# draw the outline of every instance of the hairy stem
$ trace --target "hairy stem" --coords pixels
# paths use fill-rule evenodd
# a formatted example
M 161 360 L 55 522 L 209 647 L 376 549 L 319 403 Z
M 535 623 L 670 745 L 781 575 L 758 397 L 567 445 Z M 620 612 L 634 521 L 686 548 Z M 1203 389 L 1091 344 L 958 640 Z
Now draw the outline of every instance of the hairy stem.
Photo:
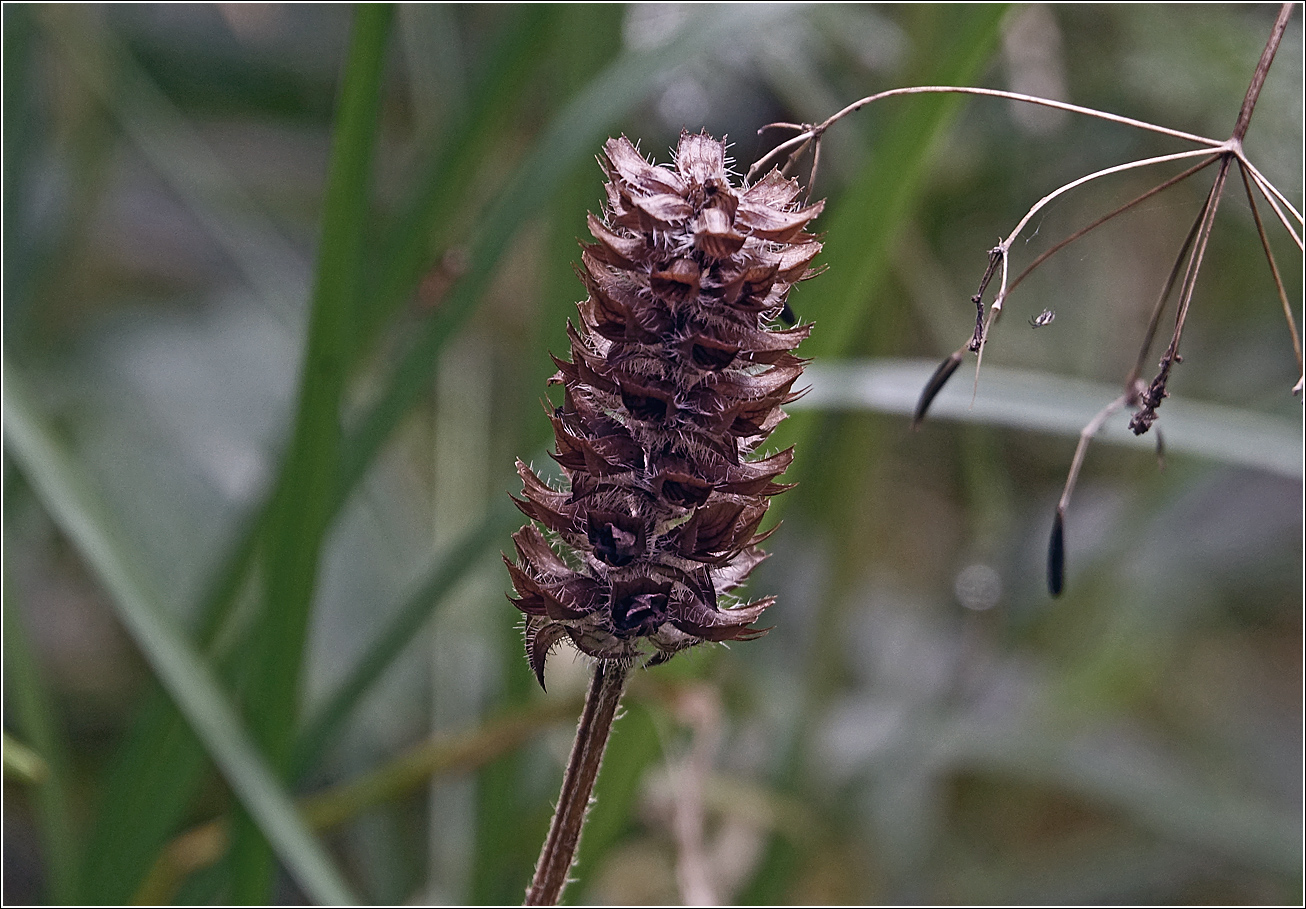
M 567 875 L 573 863 L 605 748 L 631 668 L 631 662 L 620 660 L 606 660 L 596 664 L 564 778 L 558 803 L 531 884 L 526 894 L 525 905 L 556 905 L 568 880 Z

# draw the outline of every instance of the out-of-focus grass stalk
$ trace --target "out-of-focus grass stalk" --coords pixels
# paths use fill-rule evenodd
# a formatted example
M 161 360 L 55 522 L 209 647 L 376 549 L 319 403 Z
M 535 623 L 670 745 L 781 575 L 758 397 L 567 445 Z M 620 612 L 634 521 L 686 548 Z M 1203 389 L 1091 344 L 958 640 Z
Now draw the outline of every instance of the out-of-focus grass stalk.
M 473 730 L 458 735 L 438 734 L 369 772 L 302 799 L 299 803 L 306 821 L 314 830 L 323 831 L 336 827 L 386 803 L 411 795 L 437 776 L 470 772 L 515 750 L 541 732 L 562 721 L 570 721 L 581 704 L 576 699 L 541 703 L 531 710 L 491 720 Z M 173 840 L 163 852 L 133 900 L 136 904 L 164 904 L 172 901 L 177 887 L 186 876 L 216 862 L 228 845 L 227 824 L 221 818 L 190 830 Z
M 18 608 L 7 562 L 3 574 L 3 635 L 6 705 L 13 713 L 12 720 L 32 749 L 28 753 L 40 762 L 41 777 L 31 779 L 42 846 L 46 858 L 47 880 L 45 895 L 48 902 L 65 904 L 76 901 L 79 847 L 70 810 L 68 783 L 69 755 L 67 742 L 60 729 L 60 716 L 35 660 Z M 18 751 L 6 730 L 4 754 L 6 777 L 9 772 L 10 760 Z
M 945 388 L 931 408 L 931 417 L 1074 437 L 1118 388 L 1055 374 L 987 366 L 983 383 L 973 401 L 970 386 Z M 1172 397 L 1166 403 L 1165 444 L 1167 453 L 1185 453 L 1224 463 L 1256 468 L 1290 478 L 1303 476 L 1301 423 L 1246 410 Z M 825 361 L 808 368 L 811 392 L 791 407 L 796 410 L 876 412 L 911 415 L 920 389 L 934 367 L 933 361 L 880 358 Z M 1154 451 L 1155 440 L 1127 433 L 1128 412 L 1107 423 L 1101 442 Z
M 387 42 L 394 11 L 390 5 L 361 5 L 356 9 L 353 33 L 344 72 L 328 172 L 321 238 L 295 424 L 263 536 L 264 608 L 249 645 L 252 661 L 245 698 L 252 731 L 276 773 L 288 770 L 297 716 L 304 646 L 325 537 L 336 513 L 333 491 L 340 464 L 340 411 L 363 289 L 363 261 L 372 161 L 377 139 Z M 257 827 L 237 814 L 232 843 L 233 900 L 240 902 L 267 903 L 272 881 L 271 852 Z
M 326 903 L 351 902 L 351 894 L 324 851 L 309 833 L 211 671 L 172 620 L 122 544 L 100 496 L 39 415 L 26 381 L 5 362 L 3 366 L 3 402 L 5 417 L 5 443 L 47 511 L 105 589 L 123 625 L 207 749 L 233 791 L 309 896 Z

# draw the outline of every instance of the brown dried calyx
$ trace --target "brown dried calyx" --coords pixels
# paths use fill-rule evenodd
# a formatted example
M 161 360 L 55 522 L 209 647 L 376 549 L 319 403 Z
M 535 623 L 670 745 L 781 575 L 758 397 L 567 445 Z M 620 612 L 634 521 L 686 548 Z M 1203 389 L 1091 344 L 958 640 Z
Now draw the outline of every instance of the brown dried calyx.
M 557 451 L 552 454 L 569 481 L 569 489 L 553 489 L 519 460 L 525 495 L 517 506 L 554 536 L 529 523 L 513 536 L 519 560 L 507 563 L 526 622 L 526 654 L 542 686 L 546 656 L 564 637 L 592 658 L 629 661 L 651 654 L 650 666 L 702 641 L 744 640 L 765 632 L 751 626 L 774 598 L 727 606 L 722 601 L 763 559 L 758 530 L 771 496 L 789 487 L 775 480 L 792 462 L 792 449 L 756 459 L 748 457 L 781 421 L 805 362 L 790 352 L 809 334 L 810 326 L 773 329 L 792 285 L 816 273 L 811 264 L 822 244 L 803 230 L 824 204 L 800 205 L 798 184 L 774 171 L 749 188 L 730 185 L 723 143 L 705 135 L 681 135 L 674 168 L 653 166 L 627 138 L 608 139 L 600 162 L 608 177 L 604 218 L 588 217 L 595 243 L 584 246 L 579 274 L 589 294 L 579 306 L 580 325 L 569 325 L 571 356 L 549 383 L 564 385 L 563 404 L 551 412 Z

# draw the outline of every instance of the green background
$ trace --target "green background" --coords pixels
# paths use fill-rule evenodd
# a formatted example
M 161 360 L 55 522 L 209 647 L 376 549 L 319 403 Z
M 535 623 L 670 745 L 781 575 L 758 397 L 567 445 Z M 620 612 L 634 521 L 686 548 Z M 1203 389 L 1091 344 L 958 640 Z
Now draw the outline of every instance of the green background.
M 519 902 L 556 796 L 587 667 L 564 652 L 550 660 L 547 696 L 528 671 L 499 553 L 511 550 L 515 457 L 548 468 L 549 423 L 539 405 L 581 287 L 572 270 L 603 185 L 594 158 L 606 137 L 624 133 L 663 163 L 682 128 L 728 134 L 740 173 L 782 135 L 756 133 L 768 121 L 818 121 L 863 95 L 907 84 L 960 84 L 1029 91 L 1220 139 L 1227 136 L 1278 8 L 1270 5 L 958 6 L 738 5 L 4 6 L 4 897 L 7 902 Z M 1209 171 L 1138 207 L 1053 257 L 1013 294 L 991 338 L 973 409 L 969 360 L 919 432 L 905 416 L 934 364 L 969 337 L 987 253 L 1040 197 L 1090 171 L 1191 146 L 1089 117 L 1029 114 L 993 99 L 923 96 L 882 101 L 830 129 L 816 182 L 828 270 L 790 298 L 799 319 L 813 322 L 811 392 L 770 443 L 799 449 L 752 594 L 777 594 L 765 639 L 690 653 L 635 678 L 609 752 L 567 902 L 666 903 L 709 895 L 725 903 L 1298 903 L 1302 897 L 1302 410 L 1292 343 L 1239 180 L 1223 200 L 1161 419 L 1166 465 L 1113 422 L 1089 454 L 1067 517 L 1067 592 L 1050 600 L 1044 582 L 1046 540 L 1080 427 L 1115 395 L 1136 354 L 1149 309 L 1211 182 Z M 1302 26 L 1296 11 L 1250 127 L 1246 152 L 1300 211 L 1302 200 Z M 1169 166 L 1109 178 L 1059 198 L 1013 244 L 1013 267 L 1181 168 Z M 1300 319 L 1301 254 L 1261 202 L 1277 261 Z M 1025 322 L 1047 308 L 1057 319 L 1034 332 Z

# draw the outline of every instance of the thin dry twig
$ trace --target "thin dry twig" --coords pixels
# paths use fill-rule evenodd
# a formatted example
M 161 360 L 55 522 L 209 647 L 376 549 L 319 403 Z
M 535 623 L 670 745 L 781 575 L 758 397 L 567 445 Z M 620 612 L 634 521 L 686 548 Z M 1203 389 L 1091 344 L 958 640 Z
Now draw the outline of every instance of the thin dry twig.
M 934 93 L 966 94 L 1002 98 L 1078 113 L 1214 147 L 1221 147 L 1224 143 L 1209 138 L 1090 108 L 1014 92 L 976 87 L 950 86 L 913 86 L 892 89 L 869 96 L 852 103 L 820 124 L 798 124 L 783 122 L 767 124 L 759 132 L 774 128 L 799 130 L 799 134 L 778 145 L 752 165 L 748 173 L 750 183 L 770 164 L 782 156 L 797 157 L 808 141 L 818 143 L 826 130 L 845 117 L 875 102 L 897 96 Z
M 1126 378 L 1124 385 L 1127 390 L 1135 390 L 1131 404 L 1137 404 L 1142 394 L 1141 377 L 1167 302 L 1191 250 L 1207 211 L 1208 199 L 1199 210 L 1180 248 L 1170 271 L 1153 307 L 1134 366 Z
M 1282 211 L 1280 204 L 1289 210 L 1299 225 L 1305 223 L 1302 216 L 1273 184 L 1264 177 L 1245 156 L 1239 156 L 1239 163 L 1251 176 L 1257 187 L 1275 212 L 1280 221 L 1291 236 L 1300 251 L 1305 251 L 1302 238 Z
M 1246 169 L 1240 166 L 1240 173 L 1261 244 L 1269 266 L 1288 326 L 1299 374 L 1303 374 L 1303 357 L 1300 339 L 1294 315 L 1274 256 L 1251 187 Z M 1295 393 L 1300 391 L 1303 383 L 1300 378 L 1294 389 Z
M 1082 429 L 1063 491 L 1057 506 L 1052 541 L 1049 549 L 1048 572 L 1048 586 L 1052 596 L 1059 596 L 1064 586 L 1064 518 L 1090 442 L 1112 415 L 1131 403 L 1131 395 L 1125 392 L 1105 407 Z
M 1058 252 L 1089 233 L 1096 228 L 1204 169 L 1219 159 L 1218 155 L 1213 155 L 1190 168 L 1139 195 L 1058 242 L 1042 253 L 1013 280 L 1007 290 L 1008 296 L 1039 266 Z
M 1269 71 L 1291 16 L 1293 4 L 1283 4 L 1252 76 L 1231 135 L 1223 142 L 1088 108 L 1010 92 L 987 89 L 940 86 L 894 89 L 858 100 L 818 125 L 772 124 L 777 128 L 795 129 L 799 133 L 776 147 L 749 171 L 750 181 L 771 161 L 814 145 L 814 158 L 823 134 L 834 122 L 874 102 L 893 96 L 928 93 L 960 93 L 1004 98 L 1074 112 L 1197 143 L 1206 147 L 1133 161 L 1103 169 L 1067 183 L 1040 199 L 990 254 L 978 292 L 971 298 L 977 309 L 976 324 L 970 340 L 941 363 L 924 387 L 911 424 L 918 427 L 934 398 L 959 367 L 966 352 L 976 353 L 976 390 L 986 342 L 1010 292 L 1048 258 L 1102 224 L 1218 162 L 1215 179 L 1154 306 L 1135 365 L 1126 378 L 1124 392 L 1088 423 L 1081 434 L 1057 511 L 1049 550 L 1048 571 L 1049 590 L 1058 596 L 1064 584 L 1064 516 L 1089 443 L 1110 416 L 1125 406 L 1139 407 L 1129 423 L 1136 435 L 1147 431 L 1155 421 L 1174 365 L 1182 361 L 1179 347 L 1219 203 L 1225 191 L 1230 167 L 1237 162 L 1288 324 L 1300 377 L 1293 391 L 1300 392 L 1306 384 L 1300 340 L 1293 315 L 1251 188 L 1253 183 L 1301 251 L 1302 239 L 1293 223 L 1304 225 L 1301 213 L 1248 161 L 1242 144 Z M 1055 198 L 1097 179 L 1129 170 L 1191 158 L 1205 159 L 1105 215 L 1044 251 L 1008 285 L 1007 273 L 1010 248 L 1034 216 Z M 1141 379 L 1144 364 L 1176 280 L 1180 284 L 1173 332 L 1154 379 L 1146 386 Z M 1001 277 L 985 318 L 983 296 L 996 274 Z M 1158 460 L 1164 464 L 1163 446 L 1158 437 Z
M 1198 276 L 1212 229 L 1216 212 L 1224 190 L 1231 158 L 1225 157 L 1222 161 L 1214 183 L 1202 212 L 1195 245 L 1181 285 L 1174 330 L 1168 347 L 1161 360 L 1159 372 L 1140 399 L 1141 408 L 1130 420 L 1129 427 L 1136 436 L 1148 431 L 1157 418 L 1156 410 L 1168 394 L 1167 387 L 1172 367 L 1181 360 L 1178 350 L 1183 330 L 1186 323 Z

